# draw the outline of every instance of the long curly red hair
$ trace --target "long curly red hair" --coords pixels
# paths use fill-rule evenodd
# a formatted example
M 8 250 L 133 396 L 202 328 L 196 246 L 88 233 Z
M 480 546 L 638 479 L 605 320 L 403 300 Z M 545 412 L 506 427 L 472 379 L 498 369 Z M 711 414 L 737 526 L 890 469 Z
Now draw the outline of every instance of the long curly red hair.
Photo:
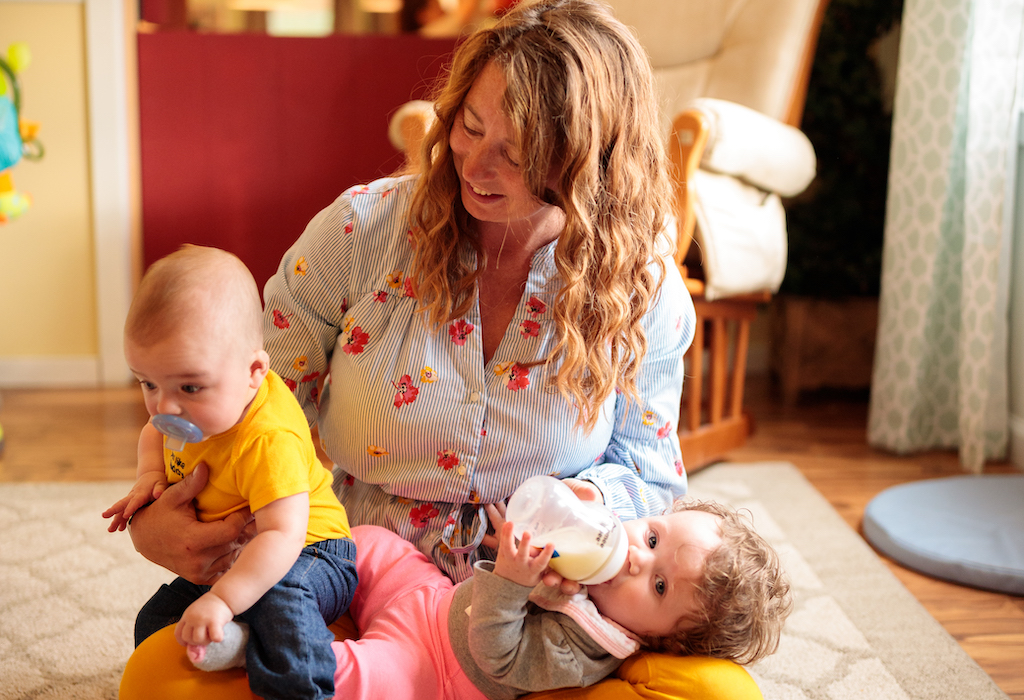
M 489 62 L 501 68 L 507 85 L 502 104 L 514 127 L 526 186 L 538 198 L 563 209 L 566 223 L 556 245 L 555 260 L 563 285 L 553 305 L 558 341 L 545 362 L 562 361 L 551 382 L 579 413 L 578 424 L 590 431 L 598 421 L 597 409 L 615 389 L 636 400 L 636 381 L 648 343 L 640 323 L 658 292 L 665 273 L 664 255 L 673 248 L 663 229 L 670 202 L 653 80 L 648 58 L 633 34 L 600 3 L 589 0 L 527 0 L 517 5 L 493 27 L 473 33 L 456 51 L 447 79 L 435 99 L 436 120 L 423 145 L 424 170 L 413 199 L 411 223 L 417 232 L 414 266 L 418 298 L 429 321 L 439 326 L 466 313 L 473 303 L 479 271 L 466 266 L 458 252 L 467 241 L 482 256 L 480 245 L 467 228 L 449 138 L 457 113 L 476 78 Z M 558 177 L 554 188 L 547 187 L 552 168 Z

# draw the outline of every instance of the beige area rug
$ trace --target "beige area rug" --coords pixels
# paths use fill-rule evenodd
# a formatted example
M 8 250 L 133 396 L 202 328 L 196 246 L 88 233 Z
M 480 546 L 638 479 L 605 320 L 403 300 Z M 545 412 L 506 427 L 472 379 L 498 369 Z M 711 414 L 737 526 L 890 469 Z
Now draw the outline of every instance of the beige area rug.
M 750 669 L 767 700 L 986 700 L 1006 697 L 906 590 L 863 542 L 791 464 L 714 465 L 691 478 L 693 495 L 728 502 L 751 511 L 757 528 L 779 548 L 796 589 L 797 603 L 777 654 Z M 126 533 L 108 534 L 99 512 L 127 491 L 129 482 L 0 485 L 0 700 L 46 698 L 84 700 L 116 698 L 120 673 L 132 647 L 132 625 L 137 610 L 169 575 L 134 552 Z
M 1008 698 L 895 577 L 860 536 L 855 533 L 794 466 L 786 463 L 763 463 L 752 465 L 717 465 L 692 477 L 690 495 L 729 503 L 749 511 L 759 532 L 777 547 L 795 589 L 796 607 L 786 625 L 778 653 L 749 668 L 767 700 L 976 700 Z

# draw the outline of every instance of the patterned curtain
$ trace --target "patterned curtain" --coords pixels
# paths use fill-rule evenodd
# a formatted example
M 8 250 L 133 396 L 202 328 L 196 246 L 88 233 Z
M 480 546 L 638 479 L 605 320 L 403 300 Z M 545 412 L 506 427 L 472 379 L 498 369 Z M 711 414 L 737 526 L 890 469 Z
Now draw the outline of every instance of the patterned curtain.
M 958 447 L 964 469 L 980 472 L 985 460 L 1004 457 L 1008 438 L 1007 320 L 1012 206 L 1007 159 L 1016 146 L 1024 0 L 907 0 L 904 7 L 893 126 L 893 140 L 888 188 L 879 326 L 869 419 L 869 443 L 901 453 L 924 449 Z

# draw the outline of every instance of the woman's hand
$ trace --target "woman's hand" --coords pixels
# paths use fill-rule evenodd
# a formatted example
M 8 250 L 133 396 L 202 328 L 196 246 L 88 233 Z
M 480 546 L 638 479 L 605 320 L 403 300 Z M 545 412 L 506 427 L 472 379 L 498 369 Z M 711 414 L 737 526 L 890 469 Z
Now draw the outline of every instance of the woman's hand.
M 211 585 L 231 567 L 240 550 L 256 533 L 252 516 L 247 509 L 232 514 L 223 520 L 207 523 L 198 522 L 192 500 L 206 484 L 208 473 L 206 465 L 201 462 L 192 473 L 176 484 L 170 486 L 156 501 L 136 512 L 128 529 L 136 550 L 149 560 L 196 584 Z
M 500 533 L 505 522 L 506 504 L 502 502 L 491 504 L 485 504 L 484 508 L 489 520 L 495 534 L 486 533 L 482 540 L 481 544 L 486 547 L 496 550 L 499 548 L 498 533 Z
M 568 478 L 562 480 L 575 494 L 581 500 L 604 503 L 603 493 L 591 482 L 578 479 Z M 563 577 L 552 569 L 547 569 L 541 579 L 544 584 L 550 587 L 558 587 L 565 595 L 573 595 L 581 590 L 582 585 L 577 582 Z M 485 504 L 485 510 L 495 533 L 501 533 L 505 524 L 506 503 Z M 482 544 L 495 550 L 499 549 L 498 534 L 488 534 L 482 539 Z
M 603 494 L 598 487 L 589 481 L 572 478 L 564 478 L 561 482 L 568 486 L 581 501 L 595 501 L 604 505 L 604 498 Z

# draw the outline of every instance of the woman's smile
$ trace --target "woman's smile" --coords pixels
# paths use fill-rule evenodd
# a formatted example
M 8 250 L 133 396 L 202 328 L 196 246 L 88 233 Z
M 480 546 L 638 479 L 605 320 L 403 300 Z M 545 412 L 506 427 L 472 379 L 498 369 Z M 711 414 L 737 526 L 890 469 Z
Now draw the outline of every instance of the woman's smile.
M 499 200 L 502 196 L 468 183 L 464 182 L 464 190 L 468 189 L 467 196 L 482 203 L 490 204 Z
M 500 69 L 494 64 L 488 64 L 481 72 L 466 96 L 452 126 L 450 141 L 456 172 L 460 180 L 462 200 L 467 211 L 476 221 L 507 224 L 511 222 L 530 220 L 533 227 L 539 226 L 549 218 L 561 216 L 561 210 L 538 199 L 526 186 L 519 161 L 520 156 L 512 122 L 502 109 L 502 102 L 506 84 Z

